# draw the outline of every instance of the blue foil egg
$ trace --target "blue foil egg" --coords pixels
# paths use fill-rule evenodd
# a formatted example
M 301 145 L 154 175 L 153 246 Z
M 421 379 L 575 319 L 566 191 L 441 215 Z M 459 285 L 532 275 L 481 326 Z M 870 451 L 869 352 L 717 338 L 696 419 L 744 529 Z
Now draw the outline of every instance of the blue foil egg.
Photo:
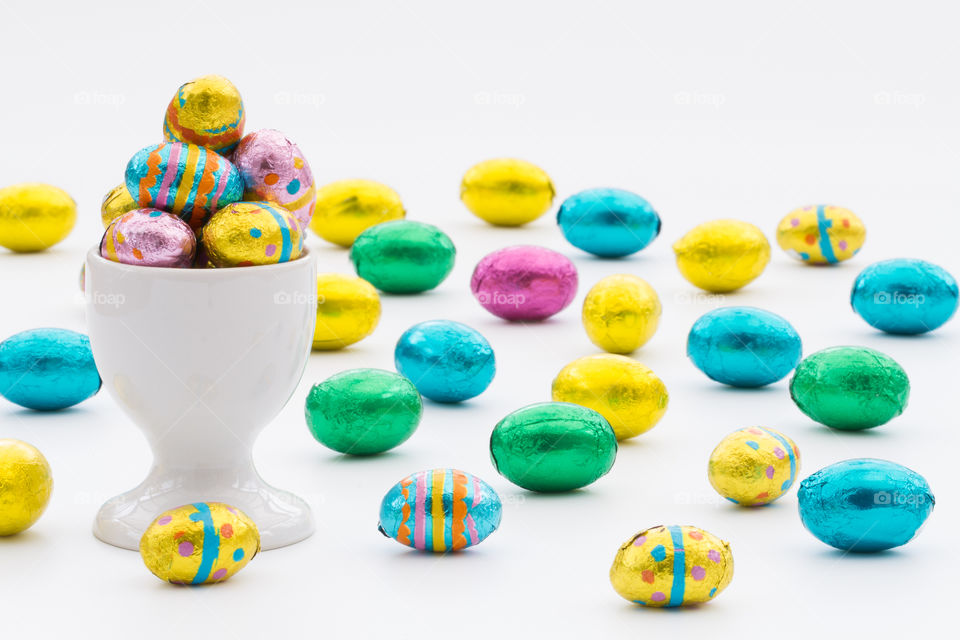
M 434 401 L 449 403 L 463 401 L 481 394 L 489 385 L 495 374 L 495 359 L 493 350 L 489 343 L 479 332 L 464 324 L 447 320 L 433 320 L 416 324 L 405 332 L 399 339 L 395 349 L 395 363 L 398 371 L 412 381 L 422 395 Z
M 0 343 L 0 394 L 12 402 L 29 409 L 46 411 L 61 409 L 75 405 L 96 394 L 101 386 L 101 379 L 95 365 L 87 336 L 70 330 L 55 328 L 38 328 L 16 334 Z
M 918 259 L 892 259 L 875 263 L 864 269 L 855 280 L 851 294 L 851 303 L 855 311 L 871 326 L 885 332 L 895 334 L 920 334 L 936 329 L 948 321 L 956 312 L 958 305 L 958 284 L 952 275 L 937 265 Z
M 659 234 L 661 227 L 660 217 L 647 200 L 629 191 L 610 188 L 597 188 L 583 191 L 567 198 L 558 210 L 557 221 L 563 234 L 569 242 L 578 248 L 601 257 L 620 257 L 632 254 L 648 246 Z
M 777 314 L 753 307 L 740 306 L 719 308 L 703 315 L 693 325 L 688 335 L 687 354 L 696 366 L 710 378 L 718 382 L 737 387 L 760 387 L 780 380 L 789 374 L 800 362 L 802 347 L 800 336 L 789 322 Z
M 822 542 L 841 550 L 859 552 L 876 552 L 900 546 L 911 540 L 932 511 L 935 503 L 934 497 L 926 480 L 919 474 L 901 465 L 889 461 L 863 458 L 843 461 L 824 468 L 805 479 L 801 484 L 798 493 L 800 517 L 805 527 Z

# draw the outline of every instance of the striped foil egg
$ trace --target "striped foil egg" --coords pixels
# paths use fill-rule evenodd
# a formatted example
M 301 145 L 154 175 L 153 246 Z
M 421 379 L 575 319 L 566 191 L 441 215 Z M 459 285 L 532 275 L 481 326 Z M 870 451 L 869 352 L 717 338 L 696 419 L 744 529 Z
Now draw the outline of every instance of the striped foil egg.
M 437 552 L 454 551 L 478 544 L 496 530 L 500 523 L 502 511 L 501 500 L 493 488 L 481 479 L 467 472 L 448 468 L 421 471 L 406 477 L 389 490 L 381 502 L 379 530 L 384 535 L 416 549 Z
M 712 452 L 708 465 L 708 477 L 711 484 L 718 493 L 735 504 L 743 506 L 754 506 L 768 504 L 785 494 L 795 482 L 800 467 L 800 453 L 795 442 L 781 432 L 763 427 L 756 426 L 738 430 L 725 437 Z
M 275 264 L 297 259 L 302 254 L 304 231 L 291 213 L 279 205 L 263 201 L 233 203 L 217 211 L 203 228 L 202 243 L 206 258 L 213 267 L 236 267 Z

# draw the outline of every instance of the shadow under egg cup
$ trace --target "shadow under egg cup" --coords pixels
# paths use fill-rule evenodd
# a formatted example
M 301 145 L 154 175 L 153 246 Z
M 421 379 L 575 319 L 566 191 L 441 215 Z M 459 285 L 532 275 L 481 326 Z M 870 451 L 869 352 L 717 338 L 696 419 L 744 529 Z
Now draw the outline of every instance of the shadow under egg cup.
M 225 502 L 243 511 L 257 524 L 264 550 L 293 544 L 310 536 L 314 527 L 310 507 L 300 498 L 264 483 L 253 465 L 252 448 L 257 435 L 282 409 L 298 385 L 310 353 L 316 315 L 316 262 L 306 249 L 298 260 L 274 265 L 217 269 L 185 269 L 142 267 L 102 259 L 96 246 L 86 258 L 86 304 L 89 335 L 94 358 L 106 389 L 147 438 L 154 455 L 153 469 L 139 486 L 104 503 L 96 518 L 93 533 L 102 541 L 123 548 L 138 549 L 141 536 L 153 519 L 167 509 L 195 502 Z

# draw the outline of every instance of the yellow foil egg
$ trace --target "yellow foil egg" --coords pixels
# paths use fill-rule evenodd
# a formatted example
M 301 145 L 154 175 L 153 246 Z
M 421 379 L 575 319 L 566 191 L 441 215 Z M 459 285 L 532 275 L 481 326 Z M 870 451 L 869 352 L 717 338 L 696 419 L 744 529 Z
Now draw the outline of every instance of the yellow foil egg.
M 50 466 L 41 452 L 31 445 L 21 441 L 12 439 L 0 439 L 0 536 L 7 536 L 19 533 L 31 527 L 41 516 L 47 507 L 53 486 L 53 481 Z
M 517 159 L 504 158 L 484 161 L 470 168 L 464 176 L 461 185 L 461 199 L 470 211 L 483 220 L 498 226 L 519 226 L 537 219 L 550 209 L 555 195 L 553 183 L 547 173 L 532 163 Z
M 189 504 L 169 510 L 159 515 L 147 529 L 141 539 L 139 548 L 143 560 L 148 569 L 161 580 L 177 584 L 204 584 L 223 581 L 240 571 L 260 551 L 260 536 L 255 523 L 241 511 L 223 503 L 210 502 Z
M 406 213 L 399 195 L 390 187 L 374 181 L 359 179 L 351 179 L 338 181 L 324 186 L 316 192 L 316 203 L 314 213 L 309 225 L 312 230 L 327 241 L 344 247 L 350 247 L 358 236 L 366 229 L 380 223 L 404 218 Z
M 778 245 L 791 256 L 811 264 L 830 264 L 847 260 L 854 256 L 863 246 L 866 236 L 866 229 L 861 220 L 847 208 L 828 205 L 813 205 L 794 210 L 782 219 L 777 228 L 776 236 Z
M 650 607 L 673 607 L 698 604 L 711 600 L 728 586 L 733 576 L 733 557 L 728 543 L 702 529 L 691 526 L 661 525 L 640 532 L 625 542 L 619 549 L 610 570 L 610 580 L 617 593 L 631 602 Z
M 189 143 L 210 149 L 222 155 L 230 154 L 243 136 L 245 121 L 244 107 L 239 91 L 228 79 L 217 75 L 205 75 L 181 86 L 168 105 L 164 120 L 164 137 L 167 141 Z
M 656 332 L 662 311 L 660 300 L 652 286 L 639 277 L 627 274 L 618 274 L 605 277 L 592 287 L 585 298 L 582 311 L 582 321 L 588 337 L 594 344 L 608 352 L 623 354 L 631 353 L 648 341 Z
M 318 275 L 318 294 L 317 317 L 313 341 L 313 350 L 337 350 L 357 342 L 370 335 L 378 324 L 381 312 L 381 305 L 378 293 L 372 285 L 362 278 L 332 273 Z
M 552 397 L 554 401 L 574 403 L 597 411 L 609 422 L 619 440 L 632 438 L 653 428 L 665 413 L 668 403 L 668 392 L 663 382 L 646 366 L 626 356 L 607 354 L 600 354 L 577 359 L 562 369 L 554 380 L 552 387 Z
M 783 434 L 772 429 L 761 427 L 748 427 L 734 432 L 725 437 L 712 452 L 708 466 L 708 476 L 711 484 L 718 493 L 732 502 L 745 506 L 751 506 L 768 504 L 788 491 L 795 481 L 799 470 L 800 456 L 795 443 Z
M 673 245 L 677 262 L 682 275 L 691 283 L 705 290 L 718 293 L 734 291 L 744 286 L 759 276 L 763 271 L 770 259 L 770 246 L 762 231 L 753 224 L 735 220 L 724 219 L 711 221 L 697 226 Z
M 297 218 L 282 206 L 264 201 L 254 202 L 236 202 L 219 209 L 203 227 L 202 238 L 205 260 L 215 267 L 237 267 L 274 264 L 297 259 L 303 251 L 303 234 Z
M 134 201 L 125 185 L 121 184 L 111 190 L 104 196 L 101 207 L 101 215 L 103 226 L 106 229 L 114 219 L 132 210 L 139 208 L 139 205 Z
M 77 214 L 76 203 L 65 191 L 50 185 L 38 183 L 23 183 L 0 189 L 0 245 L 16 252 L 32 252 L 41 251 L 55 245 L 66 237 L 74 227 Z

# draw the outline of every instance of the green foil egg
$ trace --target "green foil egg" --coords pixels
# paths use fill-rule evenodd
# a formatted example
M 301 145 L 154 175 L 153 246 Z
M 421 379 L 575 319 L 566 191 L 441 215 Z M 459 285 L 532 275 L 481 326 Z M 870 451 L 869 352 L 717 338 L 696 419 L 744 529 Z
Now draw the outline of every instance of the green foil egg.
M 617 438 L 612 428 L 605 418 L 595 411 L 579 405 L 562 402 L 546 402 L 528 406 L 511 413 L 498 423 L 492 433 L 490 443 L 491 458 L 497 471 L 513 483 L 528 490 L 542 492 L 568 491 L 589 485 L 608 472 L 615 461 L 617 450 Z
M 456 250 L 450 238 L 438 228 L 432 225 L 408 220 L 397 220 L 378 224 L 369 228 L 357 237 L 352 247 L 350 256 L 358 275 L 383 291 L 390 293 L 418 293 L 435 288 L 447 277 L 453 268 Z
M 307 424 L 314 438 L 323 445 L 338 452 L 353 455 L 369 455 L 384 452 L 406 441 L 416 430 L 422 415 L 422 403 L 420 395 L 412 382 L 400 374 L 384 370 L 363 368 L 341 372 L 312 387 L 306 401 L 305 412 Z
M 801 361 L 790 383 L 791 397 L 800 409 L 810 418 L 829 427 L 844 430 L 861 430 L 879 426 L 901 414 L 907 405 L 910 388 L 908 377 L 900 365 L 887 355 L 867 347 L 839 346 L 818 351 Z

